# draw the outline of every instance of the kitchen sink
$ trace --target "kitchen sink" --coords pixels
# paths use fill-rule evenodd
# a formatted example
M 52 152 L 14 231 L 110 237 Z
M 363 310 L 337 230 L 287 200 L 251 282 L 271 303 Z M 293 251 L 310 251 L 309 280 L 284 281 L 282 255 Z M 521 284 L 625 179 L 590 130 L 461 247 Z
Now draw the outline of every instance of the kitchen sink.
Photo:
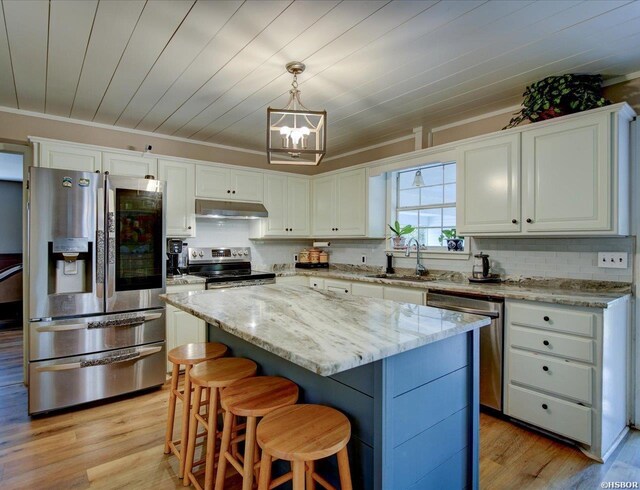
M 433 281 L 434 279 L 427 276 L 407 275 L 400 275 L 392 274 L 381 273 L 377 274 L 366 275 L 365 277 L 372 278 L 386 279 L 402 281 L 415 282 L 424 282 Z

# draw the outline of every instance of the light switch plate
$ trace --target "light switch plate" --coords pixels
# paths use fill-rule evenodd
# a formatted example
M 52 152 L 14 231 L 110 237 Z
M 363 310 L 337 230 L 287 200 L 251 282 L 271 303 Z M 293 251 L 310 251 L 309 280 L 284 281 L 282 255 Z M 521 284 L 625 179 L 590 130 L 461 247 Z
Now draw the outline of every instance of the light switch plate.
M 613 268 L 626 269 L 628 266 L 628 253 L 624 252 L 599 252 L 598 255 L 598 267 L 605 268 Z

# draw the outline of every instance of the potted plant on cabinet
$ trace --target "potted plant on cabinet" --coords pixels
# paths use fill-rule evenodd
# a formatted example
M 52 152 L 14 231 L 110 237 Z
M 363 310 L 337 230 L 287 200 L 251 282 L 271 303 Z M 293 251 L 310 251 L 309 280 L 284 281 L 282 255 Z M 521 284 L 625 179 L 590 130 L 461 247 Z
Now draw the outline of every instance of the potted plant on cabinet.
M 565 74 L 560 76 L 553 76 L 545 78 L 528 86 L 523 94 L 522 109 L 516 113 L 504 129 L 515 127 L 525 120 L 535 122 L 608 105 L 610 102 L 602 96 L 602 75 Z
M 415 231 L 415 226 L 409 225 L 401 226 L 397 219 L 393 225 L 389 224 L 389 228 L 394 234 L 392 238 L 393 246 L 394 249 L 401 249 L 405 248 L 405 242 L 406 240 L 404 235 L 409 235 Z
M 450 251 L 460 251 L 464 250 L 464 240 L 458 236 L 455 227 L 450 229 L 443 229 L 441 234 L 438 239 L 441 245 L 446 238 L 447 248 Z

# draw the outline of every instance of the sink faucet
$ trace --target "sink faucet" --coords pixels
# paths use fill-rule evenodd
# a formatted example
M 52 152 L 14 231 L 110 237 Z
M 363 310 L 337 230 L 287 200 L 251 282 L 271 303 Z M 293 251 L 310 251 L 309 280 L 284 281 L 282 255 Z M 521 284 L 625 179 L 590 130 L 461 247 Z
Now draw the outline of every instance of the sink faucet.
M 420 276 L 424 275 L 427 271 L 425 267 L 421 264 L 420 259 L 420 246 L 419 241 L 415 238 L 409 239 L 405 253 L 405 256 L 408 257 L 411 251 L 411 245 L 412 241 L 415 241 L 417 249 L 416 254 L 417 259 L 416 266 L 416 276 Z

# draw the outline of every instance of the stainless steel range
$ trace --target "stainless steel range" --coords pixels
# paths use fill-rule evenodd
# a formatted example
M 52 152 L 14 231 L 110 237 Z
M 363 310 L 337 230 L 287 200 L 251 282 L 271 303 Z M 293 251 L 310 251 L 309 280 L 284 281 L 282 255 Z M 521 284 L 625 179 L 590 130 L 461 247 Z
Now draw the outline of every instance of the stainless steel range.
M 259 285 L 275 283 L 275 273 L 251 270 L 251 250 L 247 247 L 234 247 L 230 248 L 222 247 L 208 248 L 188 248 L 187 253 L 188 274 L 206 277 L 206 289 L 215 289 Z

